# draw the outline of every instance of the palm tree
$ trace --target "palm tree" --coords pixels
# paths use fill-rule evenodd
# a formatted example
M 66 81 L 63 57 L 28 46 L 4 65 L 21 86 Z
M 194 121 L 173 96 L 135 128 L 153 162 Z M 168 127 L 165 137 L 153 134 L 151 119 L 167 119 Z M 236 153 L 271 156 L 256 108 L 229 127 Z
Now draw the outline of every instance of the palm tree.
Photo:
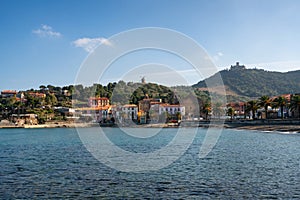
M 47 87 L 44 85 L 40 85 L 39 87 L 41 91 L 44 91 Z
M 216 102 L 213 106 L 213 112 L 216 117 L 220 118 L 220 116 L 224 114 L 222 108 L 222 103 L 220 102 Z
M 259 103 L 258 105 L 262 106 L 262 108 L 263 106 L 266 114 L 266 119 L 268 119 L 268 108 L 271 104 L 272 100 L 268 97 L 270 96 L 263 96 L 259 98 Z
M 255 114 L 258 108 L 258 104 L 256 100 L 250 100 L 252 101 L 248 101 L 246 105 L 246 112 L 250 112 L 251 110 L 252 114 L 252 119 L 255 119 Z
M 229 115 L 232 121 L 234 114 L 234 111 L 235 113 L 234 108 L 230 107 L 229 107 L 227 111 L 228 117 Z
M 211 109 L 211 104 L 209 103 L 205 103 L 203 106 L 203 112 L 205 115 L 205 119 L 208 120 L 208 116 L 210 112 L 211 114 L 212 107 Z
M 292 111 L 297 111 L 298 113 L 298 118 L 300 118 L 300 95 L 296 95 L 292 96 L 290 104 L 290 107 Z
M 278 97 L 275 99 L 274 99 L 273 103 L 273 107 L 276 108 L 280 107 L 281 115 L 282 120 L 284 117 L 283 112 L 283 108 L 287 105 L 287 101 L 285 97 L 280 96 Z
M 177 112 L 176 115 L 178 121 L 181 121 L 182 117 L 181 113 L 179 112 Z

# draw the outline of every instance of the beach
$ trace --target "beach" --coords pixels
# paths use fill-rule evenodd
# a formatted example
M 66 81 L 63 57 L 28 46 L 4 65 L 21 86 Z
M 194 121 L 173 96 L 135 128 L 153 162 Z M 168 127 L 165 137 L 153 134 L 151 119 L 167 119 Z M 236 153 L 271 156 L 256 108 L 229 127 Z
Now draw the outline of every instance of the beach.
M 225 125 L 225 128 L 231 128 L 238 129 L 249 130 L 266 131 L 286 132 L 296 133 L 300 133 L 300 125 L 285 125 L 273 124 L 271 125 L 261 124 L 259 125 L 243 125 L 235 126 L 237 125 L 232 126 L 228 125 Z
M 300 121 L 298 120 L 293 120 L 287 119 L 281 120 L 275 119 L 277 120 L 255 120 L 235 121 L 231 121 L 225 122 L 224 127 L 227 128 L 241 129 L 248 130 L 267 131 L 287 132 L 294 132 L 300 133 Z

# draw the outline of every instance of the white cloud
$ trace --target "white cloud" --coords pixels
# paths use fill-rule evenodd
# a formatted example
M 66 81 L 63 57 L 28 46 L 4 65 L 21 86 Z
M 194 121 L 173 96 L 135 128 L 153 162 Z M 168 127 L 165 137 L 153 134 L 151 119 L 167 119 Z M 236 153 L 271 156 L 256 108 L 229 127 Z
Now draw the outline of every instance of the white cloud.
M 61 37 L 62 35 L 61 33 L 57 32 L 55 32 L 51 26 L 45 25 L 42 24 L 40 28 L 32 31 L 35 34 L 41 37 Z
M 108 39 L 99 37 L 100 38 L 80 38 L 72 42 L 76 47 L 80 47 L 84 49 L 86 51 L 90 53 L 91 52 L 98 46 L 101 44 L 108 45 L 106 46 L 110 46 L 112 45 L 110 41 Z
M 223 54 L 222 52 L 218 52 L 217 54 L 220 58 L 221 56 L 222 58 Z
M 220 59 L 224 54 L 221 52 L 217 52 L 217 54 L 213 56 L 212 57 L 213 61 L 216 62 L 220 60 Z

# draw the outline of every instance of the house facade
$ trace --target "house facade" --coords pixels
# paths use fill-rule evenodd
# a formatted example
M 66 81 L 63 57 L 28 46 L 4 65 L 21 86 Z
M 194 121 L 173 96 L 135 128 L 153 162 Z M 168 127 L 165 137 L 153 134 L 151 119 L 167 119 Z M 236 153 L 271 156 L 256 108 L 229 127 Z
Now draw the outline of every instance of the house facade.
M 149 112 L 151 107 L 151 105 L 160 104 L 162 103 L 162 100 L 161 99 L 145 98 L 147 99 L 140 100 L 138 103 L 138 108 L 139 112 Z
M 99 123 L 108 121 L 109 120 L 112 118 L 112 106 L 109 105 L 109 99 L 105 97 L 90 97 L 88 100 L 88 107 L 76 108 L 75 111 L 74 115 L 77 116 L 79 116 L 81 120 L 91 121 Z
M 246 103 L 244 102 L 231 102 L 227 104 L 227 108 L 231 108 L 230 107 L 234 109 L 234 116 L 238 118 L 243 117 L 245 116 L 246 108 Z
M 109 105 L 109 103 L 110 103 L 108 98 L 104 97 L 90 97 L 88 101 L 89 108 L 90 107 L 101 107 Z
M 29 92 L 28 95 L 32 97 L 39 98 L 45 98 L 46 96 L 46 94 L 37 92 Z
M 171 115 L 175 115 L 179 113 L 182 116 L 186 115 L 185 114 L 185 106 L 178 105 L 164 104 L 160 104 L 159 107 L 159 115 L 160 115 L 166 112 L 167 113 Z
M 108 106 L 98 107 L 90 107 L 78 108 L 74 111 L 77 113 L 75 114 L 81 116 L 82 119 L 85 119 L 89 121 L 98 122 L 96 123 L 103 122 L 109 120 L 112 116 L 111 110 L 111 106 L 107 105 Z
M 1 91 L 1 97 L 4 98 L 16 97 L 17 93 L 17 91 L 15 90 L 5 90 Z
M 127 104 L 123 106 L 121 106 L 121 111 L 122 115 L 121 113 L 122 116 L 121 117 L 125 119 L 136 120 L 137 120 L 138 108 L 138 106 L 134 104 Z

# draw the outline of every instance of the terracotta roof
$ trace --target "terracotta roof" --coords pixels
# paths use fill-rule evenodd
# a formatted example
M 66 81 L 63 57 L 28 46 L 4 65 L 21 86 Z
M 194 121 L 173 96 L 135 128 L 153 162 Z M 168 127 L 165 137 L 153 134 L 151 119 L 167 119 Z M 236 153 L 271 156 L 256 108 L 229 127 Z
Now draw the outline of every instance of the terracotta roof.
M 106 97 L 90 97 L 89 100 L 110 100 Z
M 0 92 L 3 94 L 17 94 L 17 91 L 15 90 L 4 90 Z
M 229 106 L 233 107 L 238 105 L 239 106 L 243 106 L 247 103 L 243 102 L 231 102 L 226 105 Z
M 160 106 L 165 107 L 183 107 L 183 106 L 176 104 L 177 105 L 171 104 L 160 104 Z
M 47 95 L 43 93 L 33 92 L 29 92 L 28 94 L 32 96 L 39 97 L 44 97 Z
M 285 98 L 286 100 L 290 101 L 291 98 L 291 94 L 284 94 L 276 96 L 275 96 L 270 99 L 274 100 L 279 97 L 280 97 L 280 96 Z
M 163 104 L 164 103 L 158 102 L 150 102 L 151 105 L 159 104 Z
M 110 106 L 103 106 L 99 107 L 90 107 L 76 108 L 76 110 L 82 110 L 80 111 L 85 110 L 93 111 L 100 110 L 106 110 L 110 109 Z
M 137 105 L 133 104 L 127 104 L 125 105 L 121 106 L 123 107 L 137 107 Z

